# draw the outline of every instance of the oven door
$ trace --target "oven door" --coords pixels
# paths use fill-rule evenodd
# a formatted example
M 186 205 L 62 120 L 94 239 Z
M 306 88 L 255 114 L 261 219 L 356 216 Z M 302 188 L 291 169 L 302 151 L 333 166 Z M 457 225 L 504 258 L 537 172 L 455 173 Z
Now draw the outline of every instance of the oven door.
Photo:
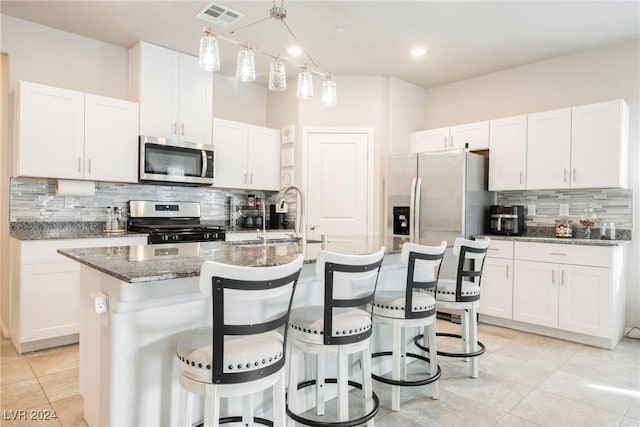
M 189 185 L 210 185 L 214 183 L 214 146 L 146 136 L 140 136 L 140 155 L 139 178 L 141 182 L 162 182 L 181 183 Z

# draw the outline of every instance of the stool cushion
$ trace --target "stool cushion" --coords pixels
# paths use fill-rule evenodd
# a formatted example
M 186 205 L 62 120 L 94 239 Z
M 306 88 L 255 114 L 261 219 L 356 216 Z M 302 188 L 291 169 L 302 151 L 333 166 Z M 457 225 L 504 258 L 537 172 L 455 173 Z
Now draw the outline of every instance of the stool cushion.
M 292 310 L 289 321 L 290 330 L 289 337 L 295 339 L 314 344 L 323 344 L 324 340 L 324 317 L 323 306 L 313 306 L 309 307 L 303 307 Z M 370 314 L 363 310 L 354 308 L 334 308 L 333 313 L 333 336 L 344 336 L 355 335 L 371 328 L 371 319 Z
M 436 301 L 456 302 L 456 280 L 439 280 L 437 287 Z M 473 300 L 480 300 L 480 286 L 472 282 L 464 281 L 462 283 L 461 295 L 465 297 L 474 297 Z M 430 289 L 426 292 L 433 294 L 433 289 Z
M 283 338 L 281 334 L 274 331 L 261 334 L 241 336 L 229 338 L 225 341 L 223 373 L 245 372 L 263 368 L 272 364 L 282 358 Z M 193 380 L 208 383 L 212 383 L 212 367 L 213 361 L 212 338 L 212 327 L 205 327 L 194 331 L 180 341 L 177 348 L 177 355 L 179 362 L 180 373 Z
M 374 315 L 393 318 L 405 319 L 405 291 L 376 291 L 374 300 L 373 309 Z M 414 291 L 412 297 L 413 312 L 419 312 L 435 310 L 436 302 L 433 296 L 427 293 Z

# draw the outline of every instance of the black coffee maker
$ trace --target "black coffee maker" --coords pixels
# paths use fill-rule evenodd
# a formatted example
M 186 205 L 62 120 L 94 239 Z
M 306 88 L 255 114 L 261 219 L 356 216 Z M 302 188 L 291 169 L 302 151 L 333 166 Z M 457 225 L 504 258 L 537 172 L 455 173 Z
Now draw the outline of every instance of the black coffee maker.
M 269 207 L 269 229 L 282 229 L 286 228 L 286 213 L 280 213 L 276 212 L 276 205 L 272 204 Z

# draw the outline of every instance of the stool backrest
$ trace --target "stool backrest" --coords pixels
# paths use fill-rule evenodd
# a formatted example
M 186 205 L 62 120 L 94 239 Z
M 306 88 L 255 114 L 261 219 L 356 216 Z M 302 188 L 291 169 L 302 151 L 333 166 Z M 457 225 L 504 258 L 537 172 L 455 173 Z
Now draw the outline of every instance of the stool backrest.
M 212 297 L 213 307 L 212 331 L 213 357 L 213 383 L 221 384 L 245 382 L 268 376 L 282 368 L 285 362 L 286 334 L 292 300 L 304 259 L 304 255 L 299 255 L 291 262 L 282 265 L 267 267 L 255 267 L 237 266 L 211 261 L 205 261 L 201 268 L 199 285 L 201 292 Z M 282 351 L 282 358 L 274 364 L 258 369 L 241 372 L 224 372 L 225 343 L 227 339 L 243 335 L 255 335 L 277 330 L 284 327 Z
M 407 265 L 407 272 L 405 296 L 405 309 L 404 313 L 406 319 L 431 317 L 434 313 L 435 309 L 427 311 L 413 311 L 413 291 L 419 289 L 435 289 L 437 285 L 441 266 L 447 246 L 447 242 L 443 240 L 439 246 L 426 246 L 408 242 L 403 244 L 401 255 L 401 261 Z
M 316 262 L 316 273 L 324 279 L 324 335 L 323 340 L 325 345 L 339 345 L 362 341 L 370 336 L 372 332 L 371 328 L 353 335 L 339 336 L 333 335 L 333 320 L 334 310 L 338 308 L 352 308 L 363 307 L 373 302 L 380 269 L 384 256 L 385 248 L 381 247 L 376 253 L 364 255 L 347 255 L 324 251 L 320 251 Z
M 477 300 L 479 296 L 462 296 L 462 285 L 466 278 L 480 286 L 484 263 L 490 242 L 490 238 L 486 237 L 482 239 L 474 240 L 459 238 L 454 241 L 453 254 L 459 257 L 456 284 L 456 302 L 464 302 Z

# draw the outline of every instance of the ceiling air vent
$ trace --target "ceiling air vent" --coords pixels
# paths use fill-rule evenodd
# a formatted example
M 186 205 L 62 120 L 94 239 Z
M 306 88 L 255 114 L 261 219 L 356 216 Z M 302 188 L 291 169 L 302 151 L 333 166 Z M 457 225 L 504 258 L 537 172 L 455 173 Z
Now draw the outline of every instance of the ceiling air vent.
M 212 23 L 212 24 L 224 27 L 230 27 L 241 19 L 244 15 L 218 3 L 213 2 L 209 4 L 196 15 L 196 18 Z

